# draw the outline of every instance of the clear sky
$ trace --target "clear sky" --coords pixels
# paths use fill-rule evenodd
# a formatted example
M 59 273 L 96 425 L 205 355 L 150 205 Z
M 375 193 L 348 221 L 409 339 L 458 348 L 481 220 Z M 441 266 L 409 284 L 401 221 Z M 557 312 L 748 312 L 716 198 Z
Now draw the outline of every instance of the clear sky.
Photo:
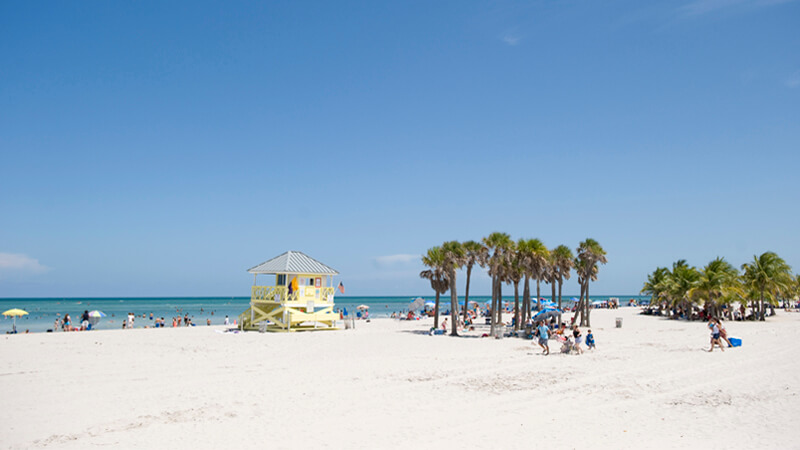
M 446 240 L 478 240 L 494 231 L 574 247 L 588 236 L 601 242 L 610 259 L 591 289 L 596 294 L 636 294 L 648 272 L 682 257 L 699 266 L 720 255 L 737 266 L 770 249 L 800 271 L 800 188 L 800 1 L 763 0 L 589 1 L 458 1 L 92 2 L 0 2 L 0 296 L 153 296 L 250 295 L 248 268 L 287 250 L 300 250 L 339 270 L 349 295 L 429 295 L 418 254 Z M 489 294 L 489 277 L 477 275 L 472 292 Z M 578 293 L 574 277 L 564 291 Z

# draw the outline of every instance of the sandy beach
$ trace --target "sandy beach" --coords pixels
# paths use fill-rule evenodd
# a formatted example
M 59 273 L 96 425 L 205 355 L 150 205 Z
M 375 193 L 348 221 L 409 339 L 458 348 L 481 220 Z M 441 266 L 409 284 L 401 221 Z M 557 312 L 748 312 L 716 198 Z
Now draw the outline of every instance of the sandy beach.
M 637 315 L 638 308 L 593 311 L 593 329 L 599 349 L 582 355 L 543 355 L 531 341 L 513 338 L 499 340 L 426 335 L 431 321 L 404 322 L 388 319 L 359 322 L 355 330 L 288 334 L 220 334 L 221 327 L 168 328 L 3 336 L 0 346 L 0 393 L 4 406 L 0 414 L 0 448 L 154 448 L 266 447 L 275 448 L 606 448 L 800 448 L 800 430 L 790 423 L 800 412 L 796 372 L 800 366 L 800 313 L 781 313 L 766 323 L 727 323 L 729 335 L 743 339 L 743 347 L 708 354 L 708 333 L 704 325 Z M 614 317 L 623 317 L 623 328 L 614 328 Z

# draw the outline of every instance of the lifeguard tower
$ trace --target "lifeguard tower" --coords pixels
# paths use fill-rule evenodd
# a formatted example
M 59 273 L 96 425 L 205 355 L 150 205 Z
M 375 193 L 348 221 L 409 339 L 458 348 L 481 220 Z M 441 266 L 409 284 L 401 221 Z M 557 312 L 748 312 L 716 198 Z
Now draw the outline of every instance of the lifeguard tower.
M 336 270 L 298 251 L 289 251 L 247 270 L 254 275 L 254 284 L 251 290 L 250 308 L 239 316 L 240 326 L 246 330 L 262 330 L 283 332 L 328 329 L 337 329 L 335 323 L 339 316 L 334 311 L 334 297 L 333 276 L 339 274 Z M 258 286 L 257 275 L 274 275 L 274 286 Z

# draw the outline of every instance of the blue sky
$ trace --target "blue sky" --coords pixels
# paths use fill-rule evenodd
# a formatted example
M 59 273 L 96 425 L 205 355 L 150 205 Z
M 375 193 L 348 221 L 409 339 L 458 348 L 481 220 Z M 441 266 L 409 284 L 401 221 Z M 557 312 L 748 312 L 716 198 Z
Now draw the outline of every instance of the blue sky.
M 0 296 L 139 296 L 248 295 L 252 279 L 244 270 L 287 250 L 300 250 L 338 269 L 350 295 L 408 295 L 429 293 L 417 255 L 446 240 L 478 239 L 494 231 L 574 247 L 588 236 L 601 242 L 609 258 L 591 292 L 598 294 L 634 294 L 649 272 L 682 257 L 699 266 L 720 255 L 738 266 L 765 250 L 776 251 L 800 271 L 800 241 L 797 237 L 800 137 L 800 1 L 757 0 L 611 1 L 303 2 L 3 2 L 0 6 Z M 477 275 L 472 292 L 488 294 L 489 278 Z M 578 292 L 573 278 L 564 291 Z

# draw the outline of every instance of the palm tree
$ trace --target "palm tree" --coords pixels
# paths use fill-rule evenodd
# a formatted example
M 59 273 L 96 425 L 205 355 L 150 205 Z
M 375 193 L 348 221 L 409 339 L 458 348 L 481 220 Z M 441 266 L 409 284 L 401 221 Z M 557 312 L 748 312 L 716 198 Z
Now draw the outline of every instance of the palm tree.
M 502 306 L 502 283 L 506 279 L 507 257 L 508 250 L 513 244 L 513 242 L 508 234 L 499 232 L 494 232 L 483 239 L 483 243 L 491 253 L 488 261 L 489 273 L 492 278 L 492 291 L 491 318 L 490 322 L 492 335 L 496 335 L 496 326 L 498 322 L 502 321 L 502 314 L 499 306 Z
M 451 305 L 450 309 L 451 323 L 451 336 L 457 336 L 458 320 L 458 307 L 456 287 L 456 271 L 462 267 L 466 261 L 466 254 L 464 249 L 458 241 L 450 241 L 444 243 L 441 247 L 443 258 L 443 268 L 448 277 L 451 296 Z
M 520 239 L 516 246 L 516 250 L 517 254 L 520 259 L 520 266 L 522 270 L 524 278 L 522 306 L 522 313 L 521 322 L 527 322 L 530 316 L 530 278 L 534 276 L 533 269 L 531 262 L 533 255 L 527 240 L 525 239 Z
M 581 273 L 579 274 L 584 286 L 582 290 L 585 295 L 583 303 L 583 307 L 585 310 L 585 315 L 581 313 L 581 326 L 590 326 L 589 290 L 590 282 L 596 280 L 599 269 L 598 264 L 603 264 L 607 263 L 606 252 L 596 240 L 589 238 L 580 243 L 577 252 L 577 257 L 580 262 L 580 267 Z
M 465 263 L 466 267 L 466 280 L 465 295 L 463 315 L 463 319 L 466 323 L 468 307 L 471 274 L 474 264 L 485 268 L 488 258 L 488 249 L 480 243 L 471 240 L 466 242 L 462 243 L 466 257 Z
M 514 307 L 514 325 L 515 331 L 519 329 L 521 320 L 520 315 L 519 292 L 519 284 L 524 274 L 523 263 L 524 265 L 523 258 L 520 253 L 517 246 L 510 254 L 510 259 L 508 269 L 508 279 L 514 284 L 514 296 L 515 300 Z
M 647 281 L 645 282 L 640 294 L 651 295 L 651 306 L 656 300 L 660 304 L 665 300 L 666 294 L 666 289 L 665 285 L 670 273 L 668 269 L 664 267 L 658 267 L 652 274 L 648 275 Z
M 685 260 L 680 260 L 672 264 L 673 268 L 664 284 L 665 292 L 673 307 L 680 307 L 685 313 L 687 320 L 692 320 L 693 309 L 694 305 L 689 293 L 700 279 L 700 273 L 695 267 L 689 266 Z
M 532 249 L 534 257 L 531 261 L 533 268 L 533 270 L 536 274 L 537 310 L 538 311 L 542 310 L 540 298 L 541 300 L 540 282 L 545 279 L 549 256 L 549 251 L 545 245 L 538 239 L 532 239 L 529 243 Z
M 422 256 L 422 263 L 431 269 L 421 271 L 420 277 L 430 280 L 431 288 L 436 292 L 434 314 L 434 327 L 438 329 L 439 307 L 439 303 L 440 295 L 447 291 L 449 287 L 449 280 L 447 274 L 444 269 L 444 255 L 441 248 L 437 246 L 429 249 L 426 254 Z
M 721 309 L 721 303 L 726 293 L 731 287 L 735 285 L 738 274 L 737 269 L 723 258 L 717 257 L 706 265 L 699 273 L 699 277 L 694 286 L 688 293 L 689 297 L 702 299 L 706 300 L 704 309 L 715 317 L 719 316 Z
M 753 262 L 742 265 L 743 275 L 743 279 L 746 286 L 758 294 L 758 308 L 754 315 L 761 321 L 765 321 L 765 309 L 764 304 L 765 300 L 774 305 L 777 295 L 787 290 L 793 281 L 791 271 L 791 267 L 781 258 L 776 253 L 768 251 L 759 256 L 754 256 Z
M 597 267 L 590 269 L 586 269 L 587 265 L 587 262 L 576 257 L 573 262 L 578 277 L 578 281 L 580 289 L 579 301 L 575 307 L 575 312 L 572 320 L 573 324 L 579 314 L 581 318 L 580 324 L 586 323 L 585 313 L 589 303 L 587 288 L 588 282 L 597 280 L 597 274 L 599 270 Z M 584 278 L 588 276 L 588 281 Z
M 550 284 L 551 290 L 551 302 L 555 303 L 556 299 L 556 288 L 558 272 L 558 268 L 555 261 L 555 257 L 552 251 L 548 254 L 547 264 L 545 270 L 545 281 Z
M 523 321 L 527 321 L 531 316 L 531 305 L 529 280 L 532 278 L 537 281 L 537 309 L 539 309 L 540 286 L 539 282 L 543 279 L 545 267 L 547 266 L 547 258 L 549 253 L 545 245 L 538 239 L 520 239 L 516 246 L 522 257 L 522 265 L 525 278 L 523 296 Z
M 552 251 L 553 261 L 555 268 L 555 279 L 558 284 L 558 308 L 562 309 L 562 286 L 564 280 L 569 280 L 571 270 L 574 266 L 573 255 L 571 249 L 565 245 L 560 245 Z

